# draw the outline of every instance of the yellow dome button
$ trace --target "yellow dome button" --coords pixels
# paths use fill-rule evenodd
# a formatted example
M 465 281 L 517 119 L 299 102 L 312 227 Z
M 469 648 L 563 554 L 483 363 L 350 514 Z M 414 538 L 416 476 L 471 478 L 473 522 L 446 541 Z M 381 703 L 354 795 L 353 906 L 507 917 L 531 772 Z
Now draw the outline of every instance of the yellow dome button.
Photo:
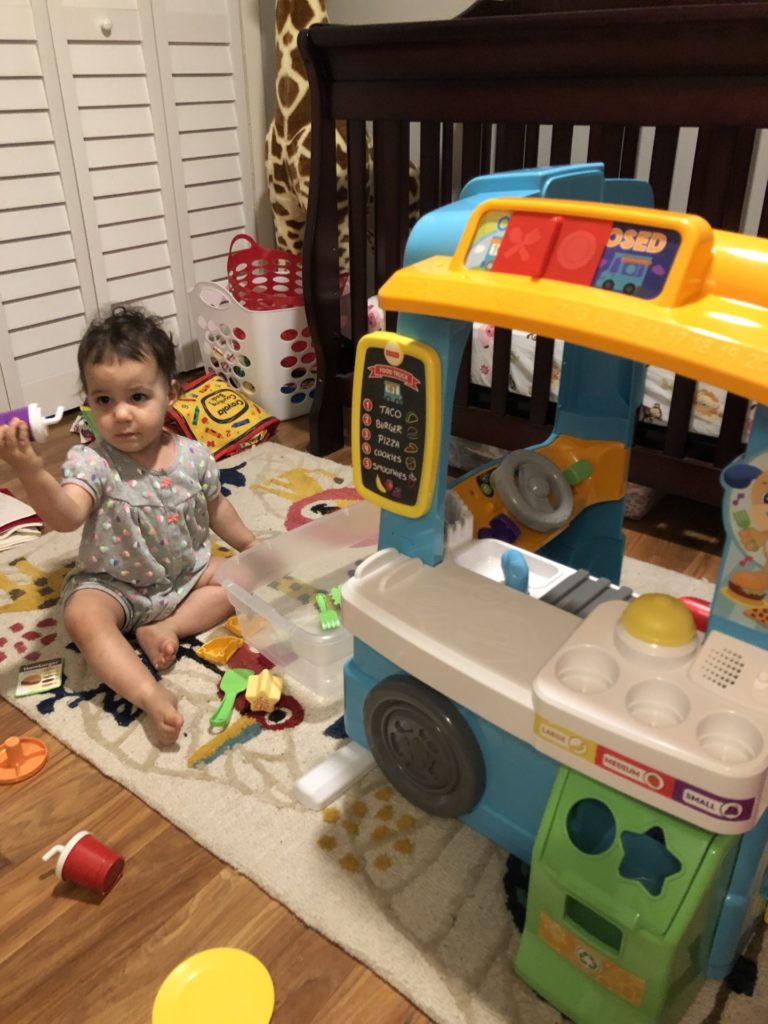
M 689 609 L 678 599 L 669 595 L 652 593 L 639 596 L 628 604 L 621 618 L 621 623 L 628 634 L 642 642 L 667 647 L 680 647 L 693 641 L 696 636 L 696 629 L 693 617 Z

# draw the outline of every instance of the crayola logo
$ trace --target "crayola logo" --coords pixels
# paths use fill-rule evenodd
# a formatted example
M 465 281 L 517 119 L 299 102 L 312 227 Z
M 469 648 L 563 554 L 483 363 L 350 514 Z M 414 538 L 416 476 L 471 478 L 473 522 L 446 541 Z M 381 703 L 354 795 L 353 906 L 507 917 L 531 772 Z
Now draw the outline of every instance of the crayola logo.
M 614 224 L 606 243 L 606 248 L 617 248 L 628 251 L 655 254 L 662 252 L 668 244 L 668 238 L 665 232 L 638 227 L 622 227 Z
M 248 410 L 248 404 L 242 397 L 232 390 L 225 388 L 204 396 L 201 403 L 205 412 L 214 422 L 223 423 L 232 422 Z

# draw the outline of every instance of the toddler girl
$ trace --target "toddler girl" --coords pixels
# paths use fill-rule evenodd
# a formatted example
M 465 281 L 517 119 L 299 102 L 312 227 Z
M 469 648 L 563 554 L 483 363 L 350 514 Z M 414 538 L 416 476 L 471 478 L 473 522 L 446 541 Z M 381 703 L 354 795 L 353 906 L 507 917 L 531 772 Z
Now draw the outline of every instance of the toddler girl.
M 230 546 L 241 551 L 257 541 L 220 489 L 217 465 L 204 445 L 164 430 L 165 413 L 177 394 L 174 344 L 157 319 L 136 308 L 114 307 L 109 317 L 91 323 L 79 346 L 78 363 L 83 385 L 100 437 L 92 446 L 76 445 L 70 450 L 63 467 L 61 485 L 44 468 L 43 460 L 31 445 L 26 424 L 16 419 L 0 430 L 0 456 L 15 469 L 26 491 L 28 500 L 50 530 L 73 531 L 84 525 L 77 564 L 65 581 L 62 596 L 64 624 L 95 674 L 117 693 L 147 713 L 159 743 L 170 744 L 176 741 L 183 723 L 175 695 L 155 680 L 123 635 L 132 632 L 152 665 L 161 672 L 174 662 L 180 638 L 206 630 L 222 622 L 232 611 L 225 589 L 213 581 L 216 559 L 212 559 L 209 527 Z

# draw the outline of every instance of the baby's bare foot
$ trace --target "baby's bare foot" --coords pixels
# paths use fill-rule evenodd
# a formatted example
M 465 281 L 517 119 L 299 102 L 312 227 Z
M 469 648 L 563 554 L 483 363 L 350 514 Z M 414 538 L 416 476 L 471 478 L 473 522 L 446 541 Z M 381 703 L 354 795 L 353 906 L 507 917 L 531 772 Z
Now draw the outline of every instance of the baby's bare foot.
M 138 627 L 135 632 L 136 638 L 140 646 L 155 669 L 162 672 L 171 665 L 175 659 L 179 644 L 179 637 L 167 621 L 160 621 L 151 623 Z
M 184 719 L 177 709 L 178 698 L 163 686 L 157 685 L 143 708 L 150 719 L 158 742 L 162 745 L 171 745 L 177 741 Z

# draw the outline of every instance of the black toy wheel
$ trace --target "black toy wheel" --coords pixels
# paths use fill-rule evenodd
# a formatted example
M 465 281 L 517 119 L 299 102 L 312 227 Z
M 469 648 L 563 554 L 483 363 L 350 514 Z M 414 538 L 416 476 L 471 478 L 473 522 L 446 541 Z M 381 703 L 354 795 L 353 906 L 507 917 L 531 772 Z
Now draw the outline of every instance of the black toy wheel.
M 417 807 L 435 816 L 457 817 L 471 810 L 481 797 L 485 784 L 484 760 L 477 741 L 466 720 L 453 702 L 412 677 L 403 675 L 390 677 L 378 684 L 369 693 L 364 705 L 364 725 L 369 745 L 378 765 L 391 784 Z

